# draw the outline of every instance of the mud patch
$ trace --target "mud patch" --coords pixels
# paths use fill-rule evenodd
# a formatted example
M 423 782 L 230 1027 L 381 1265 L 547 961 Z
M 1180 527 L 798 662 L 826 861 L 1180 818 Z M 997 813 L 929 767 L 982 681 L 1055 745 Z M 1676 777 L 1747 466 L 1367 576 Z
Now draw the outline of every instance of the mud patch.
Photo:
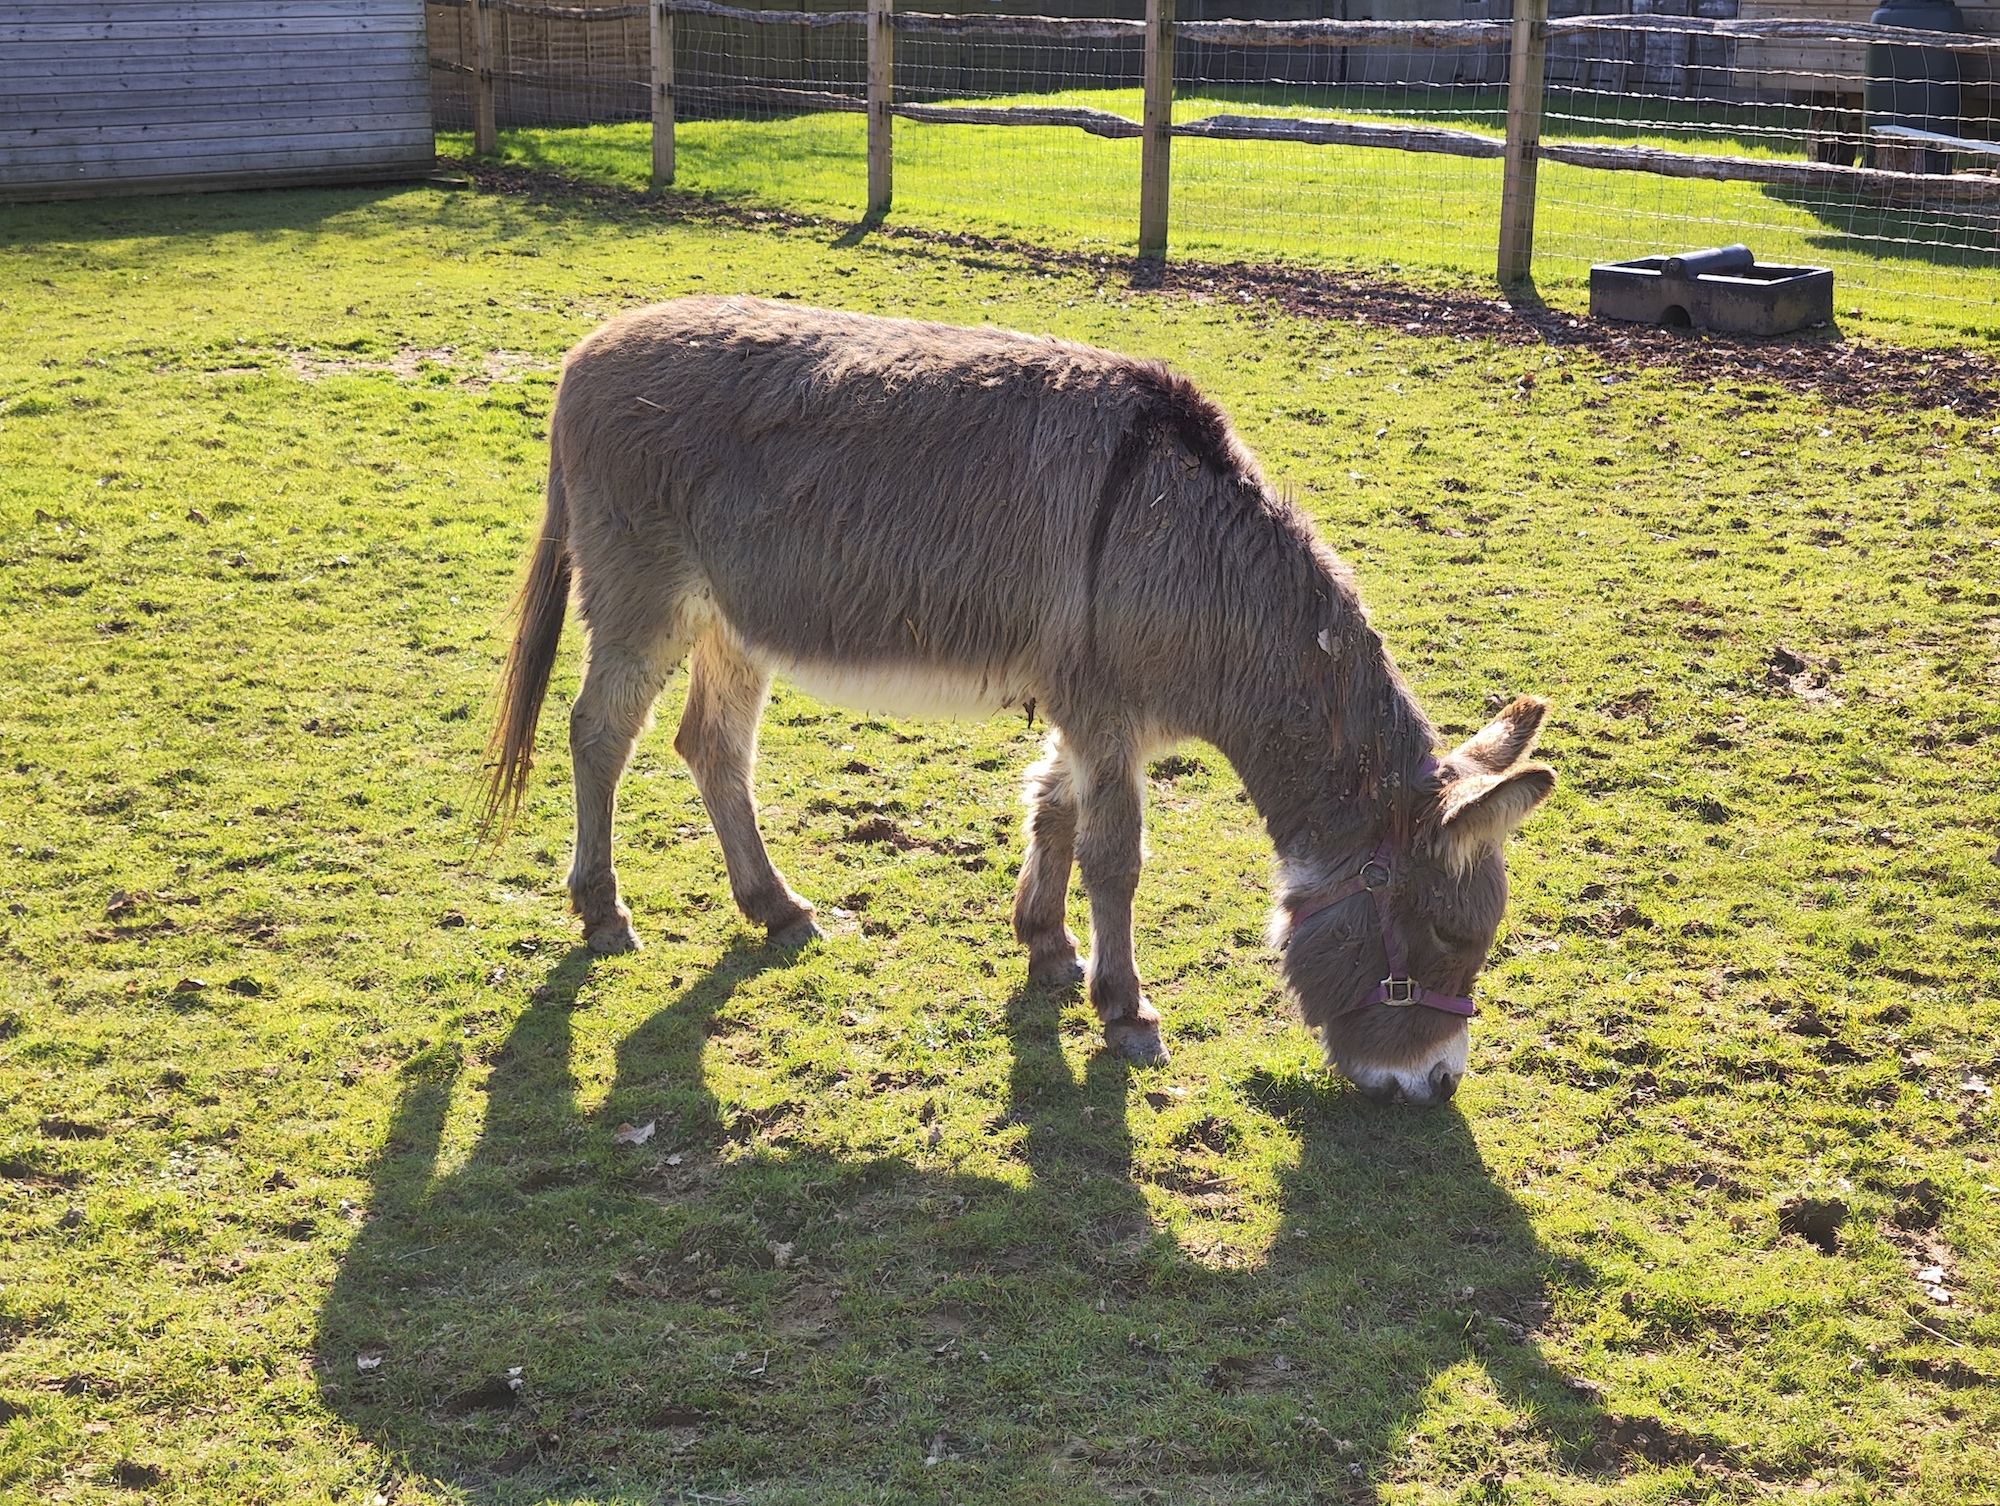
M 476 391 L 494 383 L 518 383 L 529 372 L 553 372 L 558 363 L 529 353 L 498 350 L 480 353 L 462 352 L 453 347 L 428 348 L 403 345 L 390 359 L 382 360 L 322 356 L 308 351 L 289 352 L 287 360 L 291 373 L 303 381 L 316 382 L 335 377 L 386 373 L 400 381 L 413 382 L 440 370 L 449 373 L 454 384 Z
M 1703 386 L 1735 381 L 1817 397 L 1831 405 L 1985 415 L 2000 409 L 2000 364 L 1982 354 L 1955 349 L 1917 349 L 1847 338 L 1834 326 L 1767 340 L 1596 320 L 1549 308 L 1533 296 L 1504 298 L 1480 289 L 1399 284 L 1377 276 L 1279 265 L 1154 264 L 1075 251 L 1059 251 L 971 233 L 876 225 L 867 233 L 884 240 L 1011 257 L 1030 267 L 1123 274 L 1135 290 L 1208 301 L 1225 301 L 1299 318 L 1349 323 L 1401 334 L 1587 351 L 1613 368 L 1661 368 Z M 613 205 L 663 219 L 731 224 L 766 231 L 833 229 L 837 221 L 674 194 L 655 195 L 588 184 L 529 169 L 440 159 L 441 165 L 472 178 L 478 189 L 544 201 Z

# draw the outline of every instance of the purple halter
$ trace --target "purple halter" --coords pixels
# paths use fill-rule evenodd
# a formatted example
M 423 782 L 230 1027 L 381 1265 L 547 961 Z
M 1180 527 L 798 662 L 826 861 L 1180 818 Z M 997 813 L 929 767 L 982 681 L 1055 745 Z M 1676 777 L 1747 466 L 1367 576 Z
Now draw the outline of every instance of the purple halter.
M 1408 977 L 1408 948 L 1390 913 L 1390 892 L 1396 848 L 1392 838 L 1385 837 L 1359 873 L 1294 911 L 1290 919 L 1293 935 L 1306 920 L 1364 893 L 1372 894 L 1390 973 L 1373 992 L 1342 1013 L 1378 1005 L 1403 1007 L 1415 1005 L 1470 1019 L 1477 1011 L 1471 998 L 1444 994 L 1430 989 Z

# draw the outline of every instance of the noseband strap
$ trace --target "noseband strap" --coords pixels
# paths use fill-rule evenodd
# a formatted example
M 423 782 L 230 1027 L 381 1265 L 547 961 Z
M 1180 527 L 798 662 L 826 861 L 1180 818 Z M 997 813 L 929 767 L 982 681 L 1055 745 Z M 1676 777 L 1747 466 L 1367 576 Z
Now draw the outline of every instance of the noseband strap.
M 1343 1013 L 1378 1005 L 1397 1007 L 1418 1006 L 1469 1019 L 1477 1012 L 1473 999 L 1436 992 L 1408 976 L 1408 947 L 1400 927 L 1395 924 L 1389 907 L 1396 849 L 1392 839 L 1385 837 L 1359 873 L 1293 911 L 1290 921 L 1293 935 L 1304 922 L 1361 894 L 1372 895 L 1390 974 L 1374 990 Z

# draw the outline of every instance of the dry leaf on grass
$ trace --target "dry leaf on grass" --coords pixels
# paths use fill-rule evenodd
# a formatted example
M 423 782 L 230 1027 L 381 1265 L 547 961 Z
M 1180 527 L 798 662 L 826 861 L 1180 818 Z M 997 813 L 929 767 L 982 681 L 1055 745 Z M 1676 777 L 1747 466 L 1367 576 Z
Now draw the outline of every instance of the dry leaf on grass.
M 621 1124 L 613 1136 L 614 1143 L 635 1146 L 643 1144 L 655 1134 L 656 1122 L 648 1120 L 643 1126 L 635 1127 L 628 1123 Z
M 106 918 L 114 918 L 133 911 L 152 897 L 144 891 L 127 891 L 122 889 L 113 891 L 109 898 L 104 914 Z

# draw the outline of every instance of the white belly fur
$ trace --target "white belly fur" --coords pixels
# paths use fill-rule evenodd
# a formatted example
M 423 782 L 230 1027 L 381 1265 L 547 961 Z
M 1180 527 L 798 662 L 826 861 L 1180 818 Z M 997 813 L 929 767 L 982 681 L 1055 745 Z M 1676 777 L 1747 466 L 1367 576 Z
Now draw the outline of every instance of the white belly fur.
M 1030 694 L 1017 684 L 999 677 L 958 674 L 920 666 L 884 667 L 775 662 L 770 667 L 778 675 L 815 699 L 852 709 L 889 715 L 962 719 L 982 718 L 1025 702 Z

